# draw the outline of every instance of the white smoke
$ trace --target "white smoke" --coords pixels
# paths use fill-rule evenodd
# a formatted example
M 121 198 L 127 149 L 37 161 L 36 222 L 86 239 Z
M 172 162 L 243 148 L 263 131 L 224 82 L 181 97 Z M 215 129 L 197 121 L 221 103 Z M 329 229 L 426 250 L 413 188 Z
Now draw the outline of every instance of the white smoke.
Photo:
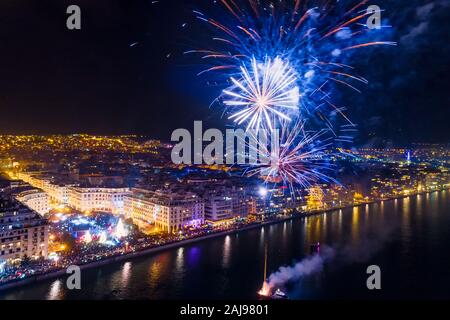
M 297 281 L 304 277 L 319 273 L 323 270 L 324 264 L 331 259 L 335 259 L 335 262 L 343 265 L 355 262 L 362 262 L 366 261 L 372 256 L 379 251 L 390 237 L 395 228 L 395 224 L 391 224 L 378 234 L 375 239 L 369 239 L 365 238 L 361 239 L 358 246 L 348 246 L 337 248 L 325 247 L 320 249 L 320 253 L 306 258 L 292 266 L 283 266 L 269 276 L 267 282 L 263 286 L 262 292 L 269 294 L 275 289 L 284 287 L 288 283 Z
M 374 235 L 362 235 L 357 244 L 348 245 L 340 247 L 320 247 L 320 254 L 310 256 L 291 266 L 283 266 L 269 276 L 267 282 L 263 284 L 261 292 L 265 295 L 270 295 L 274 289 L 285 287 L 287 283 L 297 281 L 305 277 L 321 272 L 326 262 L 333 259 L 333 267 L 342 266 L 356 262 L 359 263 L 365 262 L 382 249 L 387 242 L 391 239 L 393 234 L 398 228 L 398 222 L 390 221 L 383 229 L 379 231 Z
M 282 287 L 287 283 L 296 281 L 303 277 L 305 277 L 317 273 L 321 272 L 326 261 L 334 257 L 334 250 L 330 248 L 321 249 L 321 253 L 307 258 L 299 262 L 292 266 L 283 266 L 269 276 L 267 285 L 269 290 L 272 291 L 272 289 Z

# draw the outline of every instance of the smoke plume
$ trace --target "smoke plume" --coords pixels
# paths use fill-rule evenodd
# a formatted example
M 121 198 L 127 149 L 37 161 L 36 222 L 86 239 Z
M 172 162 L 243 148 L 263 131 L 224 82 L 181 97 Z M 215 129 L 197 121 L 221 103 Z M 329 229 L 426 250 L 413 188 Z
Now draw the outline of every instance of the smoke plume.
M 292 266 L 283 266 L 269 276 L 265 291 L 271 292 L 274 288 L 283 287 L 286 283 L 299 280 L 300 278 L 321 272 L 326 261 L 332 259 L 335 254 L 334 250 L 328 247 L 321 250 L 321 253 L 307 258 L 299 262 Z

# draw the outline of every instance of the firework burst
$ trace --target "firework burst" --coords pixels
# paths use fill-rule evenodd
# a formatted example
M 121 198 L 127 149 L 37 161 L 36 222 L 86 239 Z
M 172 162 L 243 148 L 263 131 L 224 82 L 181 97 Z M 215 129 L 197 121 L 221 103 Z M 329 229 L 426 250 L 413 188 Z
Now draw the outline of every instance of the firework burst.
M 289 1 L 285 0 L 274 1 L 264 0 L 220 0 L 211 5 L 207 12 L 216 12 L 220 9 L 220 20 L 200 11 L 194 11 L 197 18 L 211 27 L 212 34 L 207 49 L 192 50 L 187 52 L 200 54 L 207 66 L 200 74 L 214 74 L 223 80 L 225 86 L 232 86 L 222 93 L 226 107 L 232 106 L 230 118 L 240 125 L 246 121 L 248 128 L 256 128 L 260 125 L 269 128 L 280 118 L 284 121 L 291 117 L 285 113 L 288 109 L 266 103 L 265 96 L 256 88 L 247 92 L 250 81 L 246 77 L 256 73 L 255 62 L 279 61 L 290 69 L 295 76 L 295 80 L 290 85 L 301 93 L 302 98 L 297 104 L 300 117 L 310 119 L 309 123 L 319 127 L 327 127 L 337 141 L 351 141 L 351 131 L 355 131 L 355 125 L 345 114 L 346 108 L 333 101 L 343 87 L 361 93 L 360 85 L 366 85 L 368 81 L 356 73 L 351 65 L 352 55 L 357 49 L 383 45 L 395 45 L 395 42 L 384 41 L 384 31 L 389 25 L 381 25 L 375 29 L 369 27 L 366 22 L 374 12 L 367 10 L 368 0 L 359 1 L 315 0 L 308 1 L 296 0 Z M 288 95 L 289 88 L 279 94 L 286 94 L 287 106 L 294 107 L 296 99 Z M 275 113 L 275 117 L 269 121 L 264 109 L 269 113 L 268 106 L 286 116 Z M 262 99 L 264 108 L 257 106 Z M 258 78 L 253 77 L 254 84 L 258 84 Z
M 233 120 L 238 124 L 247 123 L 247 130 L 252 129 L 257 131 L 262 128 L 272 131 L 277 122 L 291 121 L 290 113 L 296 114 L 298 111 L 298 107 L 300 96 L 298 87 L 296 84 L 297 78 L 295 72 L 291 69 L 289 65 L 277 57 L 273 62 L 271 59 L 265 59 L 264 63 L 259 64 L 253 57 L 250 71 L 245 65 L 241 67 L 242 79 L 236 80 L 233 76 L 231 79 L 235 87 L 223 91 L 224 96 L 229 99 L 224 101 L 224 104 L 230 107 L 239 109 L 233 114 L 228 118 Z
M 305 131 L 305 123 L 298 121 L 294 126 L 283 126 L 279 139 L 280 144 L 273 144 L 269 147 L 263 144 L 258 146 L 258 152 L 264 158 L 268 158 L 269 162 L 251 166 L 247 171 L 248 176 L 263 176 L 265 183 L 283 184 L 288 187 L 294 196 L 298 189 L 308 188 L 318 183 L 332 182 L 336 183 L 338 182 L 324 173 L 332 168 L 328 160 L 330 151 L 328 150 L 331 145 L 330 138 L 323 139 L 326 130 L 313 133 L 309 133 Z

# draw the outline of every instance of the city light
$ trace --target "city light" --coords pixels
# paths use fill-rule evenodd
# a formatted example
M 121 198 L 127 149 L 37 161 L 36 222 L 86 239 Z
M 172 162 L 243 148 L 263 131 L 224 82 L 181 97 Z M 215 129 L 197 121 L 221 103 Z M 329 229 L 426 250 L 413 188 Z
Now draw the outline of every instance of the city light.
M 127 236 L 128 235 L 128 231 L 126 230 L 124 225 L 122 219 L 119 219 L 118 223 L 116 227 L 115 232 L 114 234 L 116 238 L 121 239 Z
M 268 191 L 267 188 L 263 187 L 260 187 L 259 190 L 259 195 L 263 198 L 264 198 L 268 195 Z

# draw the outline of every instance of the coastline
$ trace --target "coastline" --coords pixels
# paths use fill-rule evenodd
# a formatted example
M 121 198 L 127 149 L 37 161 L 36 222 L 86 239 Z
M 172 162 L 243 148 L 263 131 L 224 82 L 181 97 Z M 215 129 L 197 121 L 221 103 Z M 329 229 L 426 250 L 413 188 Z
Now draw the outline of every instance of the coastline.
M 319 215 L 350 208 L 358 207 L 400 199 L 403 199 L 415 196 L 450 190 L 450 187 L 436 190 L 420 192 L 409 195 L 405 195 L 355 204 L 317 210 L 306 212 L 294 212 L 288 216 L 266 221 L 256 223 L 243 227 L 231 230 L 222 231 L 194 238 L 182 240 L 159 246 L 129 253 L 125 253 L 117 256 L 111 257 L 96 261 L 87 263 L 79 266 L 81 270 L 85 270 L 104 266 L 112 263 L 124 261 L 157 253 L 163 251 L 215 238 L 224 237 L 229 235 L 264 227 L 270 225 L 277 224 L 296 219 Z M 67 276 L 65 268 L 59 270 L 33 276 L 23 279 L 11 281 L 0 285 L 0 292 L 45 280 Z

